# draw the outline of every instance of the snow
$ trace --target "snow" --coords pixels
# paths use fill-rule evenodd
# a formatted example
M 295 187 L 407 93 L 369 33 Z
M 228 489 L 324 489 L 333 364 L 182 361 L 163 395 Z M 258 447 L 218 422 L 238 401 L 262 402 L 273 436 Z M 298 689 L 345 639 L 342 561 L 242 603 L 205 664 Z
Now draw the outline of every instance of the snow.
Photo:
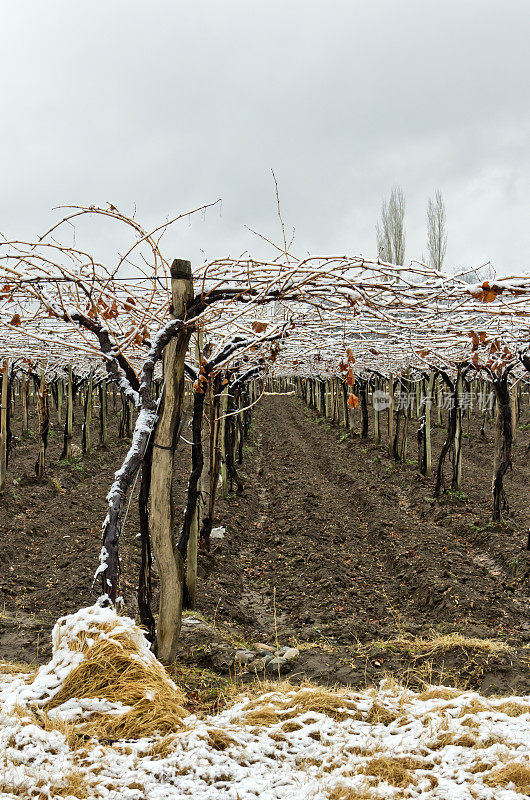
M 145 437 L 150 435 L 153 430 L 157 420 L 157 412 L 147 409 L 142 409 L 139 413 L 134 427 L 132 441 L 128 452 L 121 468 L 114 474 L 114 481 L 108 494 L 106 499 L 110 503 L 116 494 L 122 492 L 121 481 L 127 470 L 129 462 L 134 456 L 140 453 L 143 455 L 145 447 Z
M 530 697 L 486 698 L 477 693 L 434 687 L 419 694 L 388 681 L 373 690 L 332 692 L 311 687 L 298 687 L 238 698 L 220 712 L 202 719 L 190 714 L 170 736 L 101 743 L 95 738 L 72 750 L 67 735 L 95 714 L 120 715 L 130 710 L 130 706 L 104 699 L 72 698 L 48 712 L 46 730 L 38 724 L 43 706 L 56 695 L 68 673 L 84 658 L 82 650 L 100 638 L 132 637 L 140 660 L 149 666 L 157 662 L 143 634 L 133 621 L 100 602 L 58 620 L 53 631 L 53 657 L 32 676 L 0 673 L 0 797 L 6 800 L 21 796 L 32 800 L 61 797 L 105 798 L 109 800 L 259 800 L 328 800 L 331 791 L 343 785 L 367 798 L 423 798 L 427 800 L 519 800 L 527 795 L 513 784 L 495 784 L 495 770 L 505 765 L 521 764 L 530 770 Z M 401 770 L 397 778 L 381 770 L 390 763 Z M 155 700 L 153 693 L 146 690 L 146 699 Z
M 87 646 L 102 638 L 113 639 L 124 634 L 134 641 L 139 651 L 138 658 L 148 665 L 156 661 L 142 632 L 130 618 L 118 615 L 113 607 L 104 605 L 104 598 L 100 598 L 94 605 L 80 610 L 74 614 L 59 618 L 52 631 L 53 654 L 50 662 L 40 667 L 33 681 L 29 684 L 22 678 L 0 686 L 0 702 L 5 709 L 12 709 L 17 706 L 22 707 L 34 706 L 41 707 L 45 705 L 57 694 L 66 678 L 74 668 L 80 664 L 84 657 L 83 651 L 73 649 L 79 641 L 85 640 Z
M 103 545 L 100 552 L 99 561 L 99 565 L 94 574 L 93 579 L 93 586 L 99 574 L 106 570 L 108 566 L 108 551 Z
M 190 797 L 207 800 L 325 800 L 333 787 L 342 784 L 376 798 L 408 797 L 465 800 L 516 800 L 525 796 L 512 788 L 490 787 L 484 781 L 494 768 L 509 761 L 530 764 L 530 697 L 489 700 L 469 691 L 451 700 L 436 697 L 426 700 L 408 690 L 384 684 L 377 690 L 345 694 L 344 719 L 338 721 L 321 712 L 297 710 L 295 689 L 290 694 L 272 693 L 262 696 L 263 705 L 277 707 L 278 721 L 263 727 L 244 720 L 249 700 L 245 697 L 220 713 L 202 720 L 190 715 L 185 721 L 185 728 L 164 741 L 166 746 L 157 751 L 156 738 L 102 745 L 93 740 L 80 751 L 70 750 L 63 734 L 56 730 L 44 731 L 3 701 L 0 713 L 0 753 L 4 753 L 4 786 L 24 790 L 27 797 L 53 796 L 73 772 L 88 784 L 87 796 L 131 800 L 175 800 Z M 379 779 L 368 780 L 364 772 L 376 758 L 385 756 L 414 758 L 418 762 L 404 796 L 399 788 Z M 114 714 L 122 710 L 104 701 L 71 700 L 62 707 L 61 719 L 69 720 L 106 709 Z M 367 721 L 374 703 L 396 713 L 396 720 L 386 724 Z M 444 733 L 456 738 L 471 734 L 477 742 L 474 747 L 451 743 L 439 748 L 437 740 Z M 0 694 L 2 699 L 22 680 L 21 676 L 4 676 Z M 225 750 L 215 749 L 208 738 L 220 732 L 229 736 Z M 501 710 L 506 701 L 520 706 L 521 714 L 511 717 Z M 474 771 L 481 764 L 485 771 Z M 4 791 L 3 798 L 14 796 Z

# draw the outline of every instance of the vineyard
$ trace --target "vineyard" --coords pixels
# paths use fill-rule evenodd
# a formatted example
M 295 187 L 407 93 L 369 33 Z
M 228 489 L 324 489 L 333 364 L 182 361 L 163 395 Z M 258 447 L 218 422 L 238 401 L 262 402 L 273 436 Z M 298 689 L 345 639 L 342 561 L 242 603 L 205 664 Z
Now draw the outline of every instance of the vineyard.
M 2 504 L 0 659 L 2 712 L 0 790 L 6 798 L 96 797 L 315 798 L 342 800 L 395 797 L 521 798 L 530 792 L 528 743 L 530 712 L 530 516 L 527 500 L 530 441 L 530 278 L 516 274 L 485 280 L 479 270 L 450 277 L 419 261 L 405 267 L 357 256 L 295 256 L 289 242 L 271 243 L 271 260 L 221 259 L 198 266 L 166 256 L 162 239 L 177 218 L 149 231 L 111 205 L 73 208 L 38 240 L 0 243 L 0 496 Z M 71 228 L 88 224 L 107 226 L 123 235 L 119 255 L 105 261 L 78 245 Z

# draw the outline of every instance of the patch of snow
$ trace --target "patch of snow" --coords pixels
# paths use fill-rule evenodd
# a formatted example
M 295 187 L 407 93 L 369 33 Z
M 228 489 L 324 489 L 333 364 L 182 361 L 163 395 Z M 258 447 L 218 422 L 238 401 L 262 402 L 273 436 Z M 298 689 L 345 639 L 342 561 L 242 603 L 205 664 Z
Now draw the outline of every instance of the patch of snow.
M 261 698 L 262 705 L 276 707 L 278 721 L 264 726 L 245 720 L 248 700 L 244 698 L 220 713 L 199 721 L 194 715 L 185 719 L 185 725 L 161 751 L 152 750 L 158 739 L 144 739 L 101 745 L 94 740 L 76 754 L 69 749 L 65 737 L 57 731 L 45 731 L 4 704 L 0 712 L 0 751 L 4 756 L 3 786 L 29 798 L 47 795 L 56 796 L 71 770 L 82 777 L 88 786 L 88 798 L 172 800 L 326 800 L 331 789 L 342 784 L 377 799 L 402 796 L 399 788 L 381 779 L 366 783 L 371 764 L 380 756 L 415 759 L 405 796 L 425 800 L 523 800 L 514 787 L 489 786 L 485 781 L 494 769 L 508 762 L 529 763 L 530 719 L 530 697 L 515 697 L 493 700 L 468 691 L 451 700 L 435 697 L 426 700 L 409 690 L 382 684 L 379 691 L 344 692 L 344 719 L 337 720 L 321 712 L 296 709 L 296 689 L 286 694 L 268 693 Z M 64 704 L 63 712 L 79 716 L 105 708 L 106 700 L 73 701 Z M 393 713 L 394 721 L 377 723 L 367 721 L 374 703 Z M 219 751 L 209 739 L 216 734 L 226 736 L 227 746 Z M 520 705 L 521 713 L 512 717 L 503 710 L 505 702 Z M 2 689 L 21 680 L 3 675 Z M 472 747 L 458 740 L 465 736 L 475 739 Z M 447 737 L 449 743 L 440 745 L 440 737 Z M 107 705 L 112 714 L 118 704 Z
M 82 662 L 85 654 L 69 646 L 81 638 L 85 639 L 89 646 L 99 639 L 112 639 L 123 634 L 134 641 L 139 651 L 138 659 L 147 665 L 157 662 L 143 633 L 131 618 L 117 615 L 115 608 L 103 604 L 105 598 L 100 598 L 94 605 L 80 610 L 74 614 L 59 618 L 52 631 L 52 640 L 53 654 L 50 662 L 40 667 L 33 681 L 29 684 L 22 680 L 6 683 L 4 680 L 0 686 L 0 702 L 7 708 L 18 706 L 44 706 L 56 695 L 69 673 Z

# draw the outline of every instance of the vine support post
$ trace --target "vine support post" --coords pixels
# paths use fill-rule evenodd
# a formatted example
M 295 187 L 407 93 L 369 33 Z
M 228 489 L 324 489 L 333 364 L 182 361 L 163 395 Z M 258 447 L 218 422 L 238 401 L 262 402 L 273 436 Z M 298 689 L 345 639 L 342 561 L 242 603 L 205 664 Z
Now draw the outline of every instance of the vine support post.
M 462 464 L 462 399 L 463 379 L 460 371 L 457 377 L 455 389 L 456 423 L 454 445 L 454 459 L 452 489 L 459 491 L 461 490 Z
M 350 429 L 350 425 L 349 408 L 347 403 L 348 399 L 348 388 L 346 382 L 341 382 L 341 387 L 343 403 L 342 402 L 343 408 L 344 424 L 346 429 L 348 430 Z
M 191 332 L 184 330 L 167 345 L 164 351 L 163 364 L 165 382 L 159 410 L 159 419 L 154 434 L 150 494 L 150 517 L 149 524 L 154 553 L 158 567 L 160 582 L 160 607 L 157 628 L 156 650 L 158 658 L 165 664 L 174 662 L 181 622 L 184 576 L 184 562 L 176 547 L 174 510 L 172 498 L 172 485 L 174 458 L 182 409 L 184 385 L 184 360 Z M 184 313 L 186 304 L 193 298 L 193 284 L 190 261 L 175 260 L 171 266 L 172 316 L 177 317 Z
M 502 376 L 493 378 L 493 385 L 497 401 L 495 423 L 494 457 L 492 487 L 493 511 L 492 517 L 494 522 L 501 522 L 503 517 L 503 511 L 508 511 L 509 509 L 503 483 L 505 474 L 511 467 L 511 456 L 513 437 L 514 421 L 510 391 L 508 385 L 508 375 L 506 371 Z
M 221 458 L 220 463 L 220 474 L 221 482 L 219 494 L 221 498 L 226 497 L 228 490 L 227 448 L 226 439 L 226 417 L 228 402 L 228 384 L 222 388 L 219 411 L 220 418 L 219 433 L 219 438 Z
M 1 398 L 0 421 L 0 491 L 4 488 L 7 470 L 7 456 L 8 418 L 8 406 L 9 362 L 6 358 L 1 369 L 2 381 Z
M 131 438 L 133 429 L 132 421 L 134 409 L 134 403 L 130 400 L 125 401 L 127 405 L 126 424 L 126 434 L 127 438 Z
M 436 410 L 436 424 L 441 427 L 443 423 L 442 414 L 442 407 L 443 395 L 442 388 L 438 382 L 436 382 L 435 402 Z
M 434 372 L 431 372 L 426 385 L 425 408 L 425 476 L 429 478 L 432 474 L 432 458 L 431 435 L 431 412 L 435 378 Z
M 388 452 L 391 458 L 393 454 L 394 438 L 394 402 L 393 379 L 393 374 L 390 372 L 388 380 Z
M 108 407 L 107 398 L 107 383 L 104 379 L 99 386 L 100 412 L 100 441 L 101 445 L 106 446 L 108 442 L 108 414 L 107 405 Z
M 36 466 L 36 473 L 39 478 L 43 478 L 45 474 L 45 461 L 48 438 L 49 424 L 49 414 L 46 378 L 42 375 L 37 395 L 37 404 L 39 423 L 39 454 Z
M 59 425 L 63 424 L 62 423 L 62 410 L 63 404 L 64 384 L 62 378 L 57 378 L 57 420 Z
M 70 364 L 68 367 L 67 404 L 65 430 L 65 435 L 64 458 L 71 461 L 72 449 L 73 415 L 73 374 L 72 367 Z
M 187 546 L 186 571 L 186 584 L 188 592 L 188 600 L 189 608 L 195 608 L 196 598 L 198 547 L 199 534 L 203 509 L 203 493 L 205 488 L 204 471 L 203 467 L 199 481 L 199 491 L 195 513 L 191 525 L 189 538 Z M 203 346 L 203 335 L 202 331 L 198 331 L 195 353 L 196 362 L 199 370 L 200 368 Z M 191 392 L 193 398 L 193 386 Z
M 518 402 L 518 396 L 517 394 L 518 386 L 516 383 L 512 388 L 510 394 L 510 401 L 512 421 L 512 441 L 516 441 L 517 435 Z
M 22 435 L 28 432 L 29 423 L 28 416 L 28 383 L 25 374 L 21 380 L 20 388 L 22 407 Z
M 91 427 L 93 407 L 93 372 L 91 370 L 89 375 L 86 392 L 84 413 L 83 434 L 83 446 L 82 448 L 84 453 L 91 453 Z
M 408 427 L 409 421 L 412 417 L 412 404 L 409 404 L 406 394 L 404 399 L 403 420 L 403 430 L 401 447 L 400 458 L 402 462 L 406 462 L 407 458 L 408 438 Z M 406 382 L 410 390 L 410 379 Z
M 374 390 L 372 393 L 372 402 L 374 413 L 374 441 L 378 446 L 381 442 L 380 425 L 380 415 L 378 394 L 377 393 L 374 401 L 374 394 L 379 392 L 379 379 L 375 378 Z

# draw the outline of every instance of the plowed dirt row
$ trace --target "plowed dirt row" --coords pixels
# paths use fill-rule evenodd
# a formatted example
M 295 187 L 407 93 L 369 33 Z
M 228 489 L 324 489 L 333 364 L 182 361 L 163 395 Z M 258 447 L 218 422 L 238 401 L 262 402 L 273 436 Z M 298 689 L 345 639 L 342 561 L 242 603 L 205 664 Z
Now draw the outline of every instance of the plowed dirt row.
M 358 437 L 358 419 L 351 434 L 320 419 L 296 397 L 266 397 L 255 409 L 252 434 L 245 447 L 243 496 L 230 495 L 218 505 L 218 523 L 226 526 L 226 537 L 200 558 L 198 609 L 217 624 L 228 623 L 238 641 L 300 646 L 294 677 L 308 676 L 324 682 L 361 685 L 376 682 L 388 671 L 415 682 L 427 678 L 456 682 L 486 691 L 530 691 L 529 555 L 526 546 L 530 516 L 526 496 L 529 477 L 527 411 L 522 415 L 507 492 L 512 506 L 507 525 L 493 526 L 489 521 L 492 444 L 491 424 L 482 438 L 479 415 L 465 423 L 463 495 L 446 494 L 439 503 L 432 500 L 433 481 L 419 477 L 414 463 L 398 464 L 388 457 L 386 441 L 380 447 Z M 61 441 L 59 425 L 51 428 L 48 482 L 38 484 L 32 476 L 38 442 L 31 436 L 19 437 L 12 454 L 8 485 L 1 496 L 0 589 L 4 603 L 0 616 L 0 658 L 42 660 L 49 654 L 49 632 L 56 617 L 94 601 L 89 581 L 97 563 L 107 487 L 129 443 L 116 437 L 117 417 L 112 416 L 111 444 L 69 466 L 57 462 Z M 187 663 L 232 671 L 234 651 L 223 637 L 209 644 L 184 635 L 180 655 Z M 123 592 L 128 613 L 135 612 L 135 587 L 138 564 L 137 515 L 134 501 L 122 537 Z M 181 508 L 189 461 L 189 448 L 180 445 L 176 506 Z M 445 431 L 434 429 L 433 454 L 438 456 Z M 479 645 L 486 638 L 508 643 L 508 650 Z M 459 644 L 455 636 L 475 637 L 480 642 Z M 414 426 L 411 422 L 409 441 L 414 443 Z
M 488 494 L 490 462 L 479 455 L 465 466 L 486 484 L 479 499 L 447 496 L 439 503 L 432 499 L 432 481 L 417 476 L 414 465 L 396 465 L 384 449 L 352 435 L 342 440 L 345 431 L 321 420 L 296 397 L 267 397 L 256 412 L 254 432 L 245 466 L 249 478 L 244 496 L 228 502 L 227 521 L 228 535 L 211 560 L 200 601 L 205 612 L 242 624 L 250 638 L 271 639 L 274 614 L 280 639 L 328 643 L 340 663 L 332 664 L 328 655 L 309 665 L 308 673 L 358 681 L 353 644 L 369 645 L 375 640 L 438 636 L 457 633 L 469 637 L 497 637 L 520 647 L 530 640 L 528 581 L 524 509 L 513 517 L 511 526 L 489 526 Z M 476 442 L 491 454 L 491 442 L 480 443 L 478 429 L 465 443 L 469 452 Z M 394 646 L 386 665 L 394 666 L 400 649 Z M 502 565 L 517 564 L 508 570 Z M 443 430 L 435 436 L 441 441 Z

